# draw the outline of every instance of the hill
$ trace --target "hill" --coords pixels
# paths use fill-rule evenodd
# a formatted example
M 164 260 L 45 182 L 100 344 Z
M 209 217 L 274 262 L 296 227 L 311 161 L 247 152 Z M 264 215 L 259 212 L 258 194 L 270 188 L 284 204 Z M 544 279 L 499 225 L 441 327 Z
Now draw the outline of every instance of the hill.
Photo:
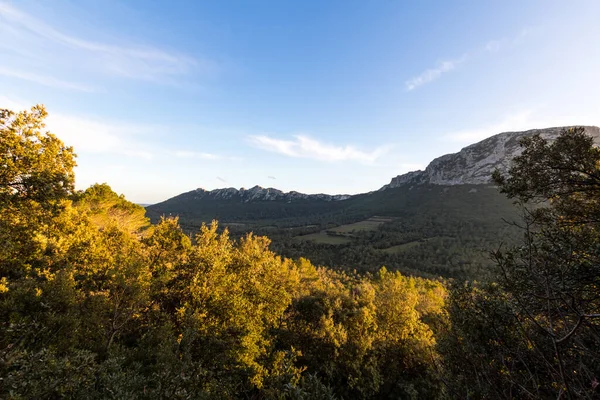
M 256 186 L 248 190 L 231 188 L 208 191 L 199 188 L 146 208 L 148 217 L 157 222 L 162 215 L 179 217 L 183 228 L 194 232 L 204 223 L 217 219 L 236 236 L 250 231 L 270 236 L 275 250 L 288 257 L 308 257 L 314 262 L 346 269 L 373 270 L 383 265 L 406 273 L 466 278 L 483 275 L 489 263 L 488 252 L 503 243 L 510 244 L 519 237 L 518 229 L 507 222 L 517 220 L 516 208 L 488 182 L 494 169 L 506 172 L 512 159 L 521 153 L 519 143 L 522 138 L 537 134 L 549 140 L 555 139 L 566 128 L 550 128 L 520 132 L 502 133 L 466 147 L 457 153 L 442 156 L 432 161 L 424 171 L 415 171 L 393 178 L 390 183 L 376 191 L 357 195 L 308 195 L 295 192 L 284 193 L 276 189 Z M 586 127 L 585 132 L 600 144 L 600 128 Z

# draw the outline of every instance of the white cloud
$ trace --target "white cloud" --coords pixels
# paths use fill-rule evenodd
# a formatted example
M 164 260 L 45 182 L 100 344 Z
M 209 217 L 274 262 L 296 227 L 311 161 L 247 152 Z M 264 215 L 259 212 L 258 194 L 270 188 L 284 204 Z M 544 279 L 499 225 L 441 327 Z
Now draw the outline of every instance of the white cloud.
M 60 30 L 40 19 L 0 0 L 0 36 L 3 40 L 0 44 L 0 55 L 3 59 L 3 69 L 1 74 L 63 89 L 90 90 L 88 86 L 68 81 L 73 77 L 84 76 L 95 83 L 100 76 L 115 76 L 161 83 L 174 83 L 177 78 L 186 74 L 202 64 L 190 57 L 148 46 L 114 44 L 88 40 Z M 208 67 L 209 62 L 203 62 L 204 66 Z
M 533 28 L 524 28 L 516 36 L 511 39 L 503 38 L 488 41 L 484 46 L 472 51 L 466 53 L 459 58 L 440 62 L 436 67 L 427 69 L 420 74 L 406 81 L 405 83 L 407 91 L 411 91 L 421 86 L 432 82 L 440 78 L 443 74 L 454 70 L 467 59 L 472 58 L 484 52 L 492 53 L 496 53 L 505 47 L 509 46 L 513 46 L 518 44 L 531 34 Z
M 40 75 L 33 73 L 10 69 L 4 67 L 0 67 L 0 75 L 21 79 L 47 86 L 62 89 L 83 91 L 90 92 L 94 91 L 92 88 L 86 85 L 70 82 L 55 78 L 51 76 Z
M 412 78 L 405 82 L 407 90 L 411 91 L 422 85 L 429 83 L 438 79 L 445 73 L 453 70 L 460 64 L 466 60 L 467 56 L 468 55 L 464 55 L 457 59 L 453 60 L 449 60 L 441 62 L 437 67 L 428 69 L 424 71 L 417 76 Z
M 539 29 L 531 27 L 523 29 L 517 34 L 512 37 L 504 37 L 500 39 L 491 40 L 487 42 L 483 49 L 490 53 L 495 53 L 505 48 L 510 48 L 519 45 L 533 33 L 537 32 Z
M 202 152 L 188 151 L 183 150 L 181 151 L 176 151 L 169 153 L 172 155 L 178 158 L 195 158 L 207 160 L 216 160 L 221 158 L 221 156 L 215 154 Z
M 485 50 L 492 53 L 496 52 L 500 50 L 504 43 L 504 40 L 491 40 L 484 46 Z
M 249 136 L 249 142 L 256 147 L 269 151 L 286 155 L 291 157 L 304 158 L 310 158 L 328 162 L 345 161 L 355 161 L 370 165 L 389 150 L 389 146 L 385 146 L 379 147 L 372 151 L 363 151 L 348 145 L 342 147 L 322 143 L 314 139 L 301 135 L 294 136 L 294 140 L 286 140 L 273 138 L 263 135 Z
M 107 123 L 86 117 L 50 112 L 46 122 L 48 130 L 56 134 L 66 144 L 74 147 L 75 152 L 120 154 L 127 156 L 147 159 L 151 159 L 155 156 L 152 151 L 148 150 L 144 141 L 135 136 L 145 135 L 154 131 L 151 127 L 125 123 Z
M 75 153 L 110 154 L 114 154 L 137 158 L 152 159 L 155 155 L 148 147 L 146 143 L 141 137 L 146 137 L 161 128 L 122 122 L 109 123 L 90 117 L 59 113 L 50 109 L 49 114 L 45 121 L 47 130 L 54 134 L 67 145 L 74 147 Z M 7 108 L 15 111 L 27 109 L 31 103 L 0 96 L 0 108 Z

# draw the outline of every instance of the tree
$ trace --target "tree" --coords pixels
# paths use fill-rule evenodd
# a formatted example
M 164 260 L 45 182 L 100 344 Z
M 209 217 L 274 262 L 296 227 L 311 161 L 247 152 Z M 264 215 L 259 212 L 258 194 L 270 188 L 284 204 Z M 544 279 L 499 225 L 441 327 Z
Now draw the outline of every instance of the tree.
M 74 187 L 74 177 L 73 168 L 76 164 L 73 149 L 64 145 L 57 137 L 50 133 L 42 131 L 47 113 L 43 105 L 37 105 L 32 107 L 30 112 L 25 111 L 16 113 L 5 109 L 0 109 L 0 206 L 6 207 L 9 203 L 18 204 L 27 201 L 34 201 L 42 205 L 49 205 L 71 193 Z
M 38 105 L 29 113 L 2 112 L 0 216 L 0 398 L 100 398 L 130 399 L 145 398 L 215 399 L 246 398 L 314 399 L 391 397 L 412 398 L 439 398 L 442 394 L 430 360 L 438 327 L 444 320 L 445 288 L 439 283 L 383 271 L 375 276 L 335 272 L 302 259 L 295 261 L 279 257 L 269 249 L 270 239 L 249 234 L 236 241 L 231 239 L 227 230 L 219 231 L 217 223 L 203 225 L 196 236 L 186 234 L 176 219 L 162 219 L 157 225 L 149 225 L 144 209 L 112 191 L 107 184 L 96 184 L 84 191 L 73 192 L 73 152 L 50 134 L 41 132 L 45 110 Z
M 39 247 L 36 241 L 36 235 L 48 225 L 48 221 L 64 206 L 64 201 L 74 190 L 74 177 L 75 155 L 72 148 L 66 146 L 55 136 L 48 132 L 43 132 L 44 122 L 47 112 L 41 104 L 31 108 L 30 112 L 25 111 L 16 113 L 5 109 L 0 109 L 0 216 L 0 241 L 2 248 L 0 255 L 0 278 L 5 279 L 22 274 L 22 269 L 17 267 L 28 264 L 29 260 Z
M 523 152 L 513 162 L 507 176 L 495 172 L 494 179 L 504 193 L 523 210 L 523 241 L 521 245 L 508 249 L 501 249 L 492 253 L 497 266 L 496 283 L 463 286 L 453 291 L 449 306 L 453 332 L 448 341 L 451 361 L 449 367 L 460 387 L 478 395 L 502 398 L 591 398 L 600 394 L 597 389 L 600 372 L 600 202 L 600 149 L 594 146 L 593 138 L 586 135 L 584 128 L 567 129 L 553 143 L 537 135 L 522 140 Z M 468 379 L 469 369 L 475 365 L 478 370 L 469 372 L 477 379 Z

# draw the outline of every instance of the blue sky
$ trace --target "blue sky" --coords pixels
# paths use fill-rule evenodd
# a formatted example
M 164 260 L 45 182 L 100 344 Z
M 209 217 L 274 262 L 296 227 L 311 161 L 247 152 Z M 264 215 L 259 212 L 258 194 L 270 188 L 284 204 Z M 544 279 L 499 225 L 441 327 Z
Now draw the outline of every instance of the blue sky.
M 261 186 L 312 193 L 357 193 L 378 189 L 396 175 L 425 167 L 430 160 L 499 132 L 575 124 L 600 125 L 600 1 L 434 1 L 366 0 L 286 1 L 30 0 L 0 1 L 0 106 L 18 110 L 42 102 L 50 112 L 48 127 L 78 153 L 77 186 L 82 189 L 95 182 L 106 182 L 135 202 L 154 203 L 198 187 L 204 188 Z

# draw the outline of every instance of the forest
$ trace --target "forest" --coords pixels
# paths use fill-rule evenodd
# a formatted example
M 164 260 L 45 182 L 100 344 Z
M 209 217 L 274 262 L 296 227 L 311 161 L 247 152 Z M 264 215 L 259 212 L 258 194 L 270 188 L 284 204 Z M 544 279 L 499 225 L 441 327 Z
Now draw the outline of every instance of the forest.
M 394 268 L 351 268 L 352 256 L 345 260 L 343 270 L 306 259 L 299 244 L 291 258 L 279 255 L 261 232 L 234 235 L 214 222 L 202 225 L 192 233 L 174 217 L 163 217 L 151 222 L 144 208 L 130 202 L 103 183 L 75 191 L 75 151 L 45 129 L 46 109 L 39 104 L 28 111 L 0 111 L 0 397 L 10 399 L 168 399 L 461 399 L 550 399 L 599 398 L 600 387 L 600 152 L 581 129 L 567 130 L 553 143 L 536 136 L 522 140 L 523 153 L 514 160 L 508 175 L 493 175 L 501 193 L 513 202 L 522 218 L 512 226 L 518 232 L 514 241 L 488 250 L 491 258 L 486 274 L 476 280 L 468 276 L 440 278 L 437 270 L 425 270 L 430 278 Z M 383 225 L 401 240 L 384 245 L 397 245 L 409 236 L 411 222 Z M 419 260 L 412 260 L 409 269 L 419 270 Z M 352 240 L 371 240 L 365 232 Z
M 463 185 L 447 186 L 422 184 L 388 189 L 354 196 L 347 200 L 337 201 L 302 200 L 289 203 L 282 201 L 261 201 L 243 202 L 238 199 L 197 198 L 194 190 L 146 208 L 147 214 L 155 224 L 164 216 L 178 216 L 182 227 L 188 233 L 196 232 L 202 225 L 218 219 L 222 227 L 228 227 L 232 236 L 239 238 L 250 232 L 268 236 L 272 241 L 272 249 L 281 255 L 292 258 L 305 257 L 317 264 L 343 270 L 373 272 L 384 265 L 390 269 L 413 275 L 430 278 L 480 279 L 487 275 L 492 263 L 489 256 L 490 250 L 499 246 L 516 244 L 520 234 L 513 222 L 518 221 L 521 215 L 517 208 L 492 185 Z

